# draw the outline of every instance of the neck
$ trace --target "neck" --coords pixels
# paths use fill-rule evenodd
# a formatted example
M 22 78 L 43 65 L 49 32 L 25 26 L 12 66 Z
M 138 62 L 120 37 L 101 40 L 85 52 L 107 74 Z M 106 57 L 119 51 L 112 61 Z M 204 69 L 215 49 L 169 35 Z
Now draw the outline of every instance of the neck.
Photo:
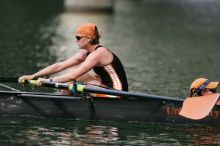
M 95 49 L 99 44 L 94 44 L 96 45 L 89 45 L 86 47 L 86 51 L 87 49 L 90 53 L 94 51 Z

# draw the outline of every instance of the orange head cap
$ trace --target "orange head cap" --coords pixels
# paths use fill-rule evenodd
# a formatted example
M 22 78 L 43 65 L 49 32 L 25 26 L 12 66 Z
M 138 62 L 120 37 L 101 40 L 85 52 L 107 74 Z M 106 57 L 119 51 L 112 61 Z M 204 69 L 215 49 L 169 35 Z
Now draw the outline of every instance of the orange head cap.
M 96 31 L 94 30 L 98 29 L 95 27 L 97 26 L 92 23 L 86 23 L 81 25 L 77 28 L 76 33 L 76 35 L 79 36 L 91 37 L 91 38 L 95 39 L 97 34 L 96 35 Z
M 208 79 L 204 78 L 199 78 L 195 80 L 194 80 L 191 85 L 190 88 L 190 90 L 199 88 L 201 85 L 205 83 Z M 217 87 L 219 83 L 220 82 L 212 82 L 208 83 L 205 87 L 205 89 L 213 89 L 217 88 Z

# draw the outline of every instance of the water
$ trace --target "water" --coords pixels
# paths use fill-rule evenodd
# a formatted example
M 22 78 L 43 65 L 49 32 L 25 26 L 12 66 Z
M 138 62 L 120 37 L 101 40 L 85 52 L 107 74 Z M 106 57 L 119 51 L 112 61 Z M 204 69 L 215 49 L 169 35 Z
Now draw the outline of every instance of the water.
M 1 145 L 72 145 L 76 146 L 83 145 L 88 145 L 92 146 L 99 145 L 110 145 L 114 146 L 119 145 L 136 145 L 140 146 L 151 145 L 212 145 L 218 145 L 220 141 L 219 129 L 212 127 L 205 127 L 198 125 L 167 125 L 157 124 L 135 123 L 121 123 L 117 122 L 97 121 L 85 121 L 66 119 L 60 119 L 28 118 L 20 118 L 7 117 L 1 118 L 0 125 L 1 130 L 0 133 L 0 139 Z
M 74 33 L 77 26 L 88 21 L 97 24 L 102 36 L 101 40 L 102 44 L 110 49 L 118 55 L 124 64 L 127 74 L 129 82 L 129 87 L 131 91 L 139 91 L 152 94 L 179 97 L 184 97 L 188 95 L 188 89 L 190 84 L 195 78 L 204 77 L 214 80 L 219 80 L 220 76 L 219 62 L 220 14 L 220 2 L 217 0 L 184 0 L 180 1 L 172 0 L 138 0 L 140 1 L 124 0 L 116 1 L 115 14 L 98 13 L 74 13 L 66 12 L 62 6 L 60 1 L 55 2 L 50 0 L 36 2 L 28 0 L 17 1 L 13 0 L 8 1 L 4 0 L 0 0 L 0 10 L 1 14 L 0 21 L 0 76 L 11 77 L 15 77 L 24 74 L 30 74 L 56 61 L 61 61 L 75 53 L 78 49 L 74 41 Z M 219 129 L 213 127 L 193 125 L 168 125 L 136 123 L 119 123 L 96 121 L 80 121 L 68 119 L 51 119 L 7 117 L 1 117 L 1 131 L 0 135 L 1 145 L 96 145 L 195 145 L 208 144 L 219 145 Z M 9 85 L 24 90 L 30 90 L 29 88 L 25 88 L 14 84 Z M 31 90 L 43 90 L 38 88 L 34 88 Z

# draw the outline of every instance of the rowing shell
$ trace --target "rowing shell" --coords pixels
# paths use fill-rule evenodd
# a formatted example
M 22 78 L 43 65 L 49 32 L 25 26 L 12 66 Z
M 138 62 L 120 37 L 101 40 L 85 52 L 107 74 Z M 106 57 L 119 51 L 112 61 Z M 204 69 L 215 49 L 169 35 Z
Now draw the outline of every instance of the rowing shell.
M 122 121 L 149 122 L 167 123 L 182 124 L 191 123 L 206 124 L 218 126 L 220 122 L 220 106 L 216 105 L 206 118 L 199 120 L 192 120 L 179 116 L 179 113 L 181 109 L 183 102 L 184 101 L 180 99 L 176 100 L 163 100 L 143 98 L 128 97 L 124 97 L 120 99 L 96 98 L 74 97 L 70 97 L 64 96 L 64 98 L 60 98 L 60 96 L 56 95 L 41 94 L 37 95 L 30 92 L 29 93 L 11 92 L 0 91 L 0 115 L 25 116 L 58 117 L 79 119 L 94 120 Z

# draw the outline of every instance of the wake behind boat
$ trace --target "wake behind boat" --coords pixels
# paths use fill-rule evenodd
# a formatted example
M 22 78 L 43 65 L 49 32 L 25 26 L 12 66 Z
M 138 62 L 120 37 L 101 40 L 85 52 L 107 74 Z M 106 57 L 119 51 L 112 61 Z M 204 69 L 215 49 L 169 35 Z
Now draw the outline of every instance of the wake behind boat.
M 220 106 L 216 104 L 207 117 L 200 120 L 191 120 L 178 115 L 182 107 L 184 99 L 161 96 L 150 95 L 146 94 L 138 93 L 130 93 L 129 92 L 130 96 L 124 96 L 119 99 L 117 98 L 88 98 L 84 96 L 62 96 L 57 94 L 47 93 L 24 92 L 11 90 L 9 91 L 0 91 L 0 115 L 25 116 L 58 117 L 78 119 L 98 120 L 119 121 L 149 122 L 165 123 L 182 124 L 193 123 L 213 125 L 218 126 L 220 121 Z M 85 87 L 85 90 L 93 90 L 93 88 L 89 87 Z M 112 92 L 111 90 L 108 92 Z M 115 94 L 117 94 L 117 90 Z

